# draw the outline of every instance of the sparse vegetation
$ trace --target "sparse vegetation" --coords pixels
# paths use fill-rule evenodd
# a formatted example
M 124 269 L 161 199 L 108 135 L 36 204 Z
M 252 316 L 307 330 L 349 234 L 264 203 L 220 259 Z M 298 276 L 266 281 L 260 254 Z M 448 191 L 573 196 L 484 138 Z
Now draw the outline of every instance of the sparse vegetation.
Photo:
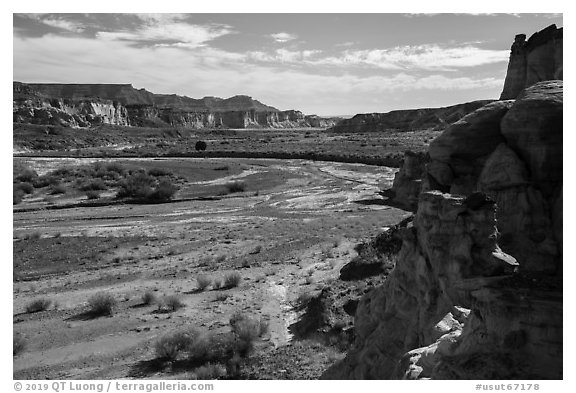
M 26 311 L 29 313 L 33 313 L 47 310 L 50 306 L 52 304 L 52 300 L 51 300 L 47 298 L 38 298 L 29 303 L 26 307 Z
M 99 292 L 89 298 L 88 302 L 90 309 L 90 313 L 96 316 L 112 315 L 117 303 L 115 299 L 111 294 L 104 292 Z
M 196 330 L 175 332 L 164 336 L 157 340 L 155 344 L 155 351 L 158 358 L 161 359 L 171 361 L 176 360 L 179 354 L 189 349 L 197 338 L 199 334 Z
M 212 281 L 212 280 L 209 276 L 205 275 L 199 275 L 196 280 L 197 280 L 197 287 L 199 291 L 204 291 L 207 287 L 211 285 Z
M 14 333 L 13 338 L 13 356 L 17 356 L 19 354 L 24 350 L 26 346 L 26 342 L 22 335 L 17 333 Z
M 208 363 L 208 364 L 202 366 L 195 369 L 192 374 L 192 379 L 203 380 L 211 380 L 220 378 L 226 376 L 227 372 L 225 367 L 219 364 Z
M 148 290 L 142 296 L 142 304 L 147 305 L 151 305 L 155 303 L 156 301 L 156 296 L 152 291 Z
M 178 310 L 185 306 L 177 295 L 167 295 L 169 296 L 165 296 L 158 301 L 158 310 L 160 311 L 164 311 L 173 312 Z
M 241 281 L 242 277 L 241 276 L 238 272 L 231 272 L 226 274 L 224 280 L 224 284 L 226 288 L 232 288 L 238 286 Z

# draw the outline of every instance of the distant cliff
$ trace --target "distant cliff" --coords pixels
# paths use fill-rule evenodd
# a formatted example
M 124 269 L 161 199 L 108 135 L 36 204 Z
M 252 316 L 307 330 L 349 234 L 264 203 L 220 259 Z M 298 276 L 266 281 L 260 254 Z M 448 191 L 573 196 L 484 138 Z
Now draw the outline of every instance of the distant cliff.
M 428 129 L 442 130 L 451 124 L 459 120 L 466 115 L 493 101 L 491 100 L 480 100 L 467 103 L 438 108 L 428 108 L 404 110 L 397 110 L 385 113 L 380 113 L 358 114 L 349 119 L 342 120 L 328 130 L 338 132 L 347 132 L 351 133 L 358 132 L 397 131 L 410 131 Z
M 199 99 L 176 95 L 154 94 L 143 89 L 135 89 L 129 84 L 29 84 L 13 82 L 13 121 L 19 123 L 48 124 L 75 127 L 88 127 L 100 124 L 111 124 L 133 126 L 180 126 L 196 128 L 264 128 L 329 127 L 335 124 L 338 118 L 323 118 L 313 115 L 308 116 L 297 110 L 281 111 L 244 95 L 224 99 L 216 97 L 206 97 Z
M 532 85 L 540 81 L 553 80 L 563 80 L 563 28 L 557 28 L 554 24 L 540 31 L 535 33 L 526 42 L 526 34 L 520 34 L 516 35 L 514 43 L 512 44 L 510 58 L 503 90 L 500 99 L 515 99 L 523 89 Z

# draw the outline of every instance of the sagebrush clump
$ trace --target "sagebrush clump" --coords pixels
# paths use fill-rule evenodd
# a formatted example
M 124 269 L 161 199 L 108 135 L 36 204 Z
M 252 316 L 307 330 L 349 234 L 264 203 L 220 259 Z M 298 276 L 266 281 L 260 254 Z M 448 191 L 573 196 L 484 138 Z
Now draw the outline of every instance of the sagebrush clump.
M 29 303 L 26 307 L 26 311 L 29 313 L 33 313 L 47 310 L 51 305 L 53 301 L 47 298 L 38 298 L 40 299 L 36 299 Z
M 238 286 L 240 283 L 242 278 L 240 274 L 237 272 L 230 272 L 225 275 L 224 281 L 224 285 L 226 288 L 230 288 Z
M 117 304 L 116 300 L 111 294 L 104 292 L 99 292 L 89 298 L 88 303 L 90 308 L 89 312 L 95 316 L 112 315 Z

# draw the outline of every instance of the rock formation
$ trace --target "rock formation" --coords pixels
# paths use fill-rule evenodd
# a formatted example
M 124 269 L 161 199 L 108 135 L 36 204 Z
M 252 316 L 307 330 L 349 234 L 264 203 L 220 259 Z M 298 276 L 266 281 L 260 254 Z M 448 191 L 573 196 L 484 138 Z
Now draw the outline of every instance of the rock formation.
M 324 378 L 349 379 L 433 378 L 439 379 L 562 379 L 563 324 L 562 310 L 562 81 L 538 82 L 523 91 L 515 101 L 494 102 L 463 118 L 451 126 L 431 144 L 414 226 L 405 230 L 401 249 L 396 266 L 384 284 L 364 296 L 358 304 L 355 317 L 355 343 L 345 359 L 326 372 Z
M 493 100 L 480 100 L 463 104 L 459 104 L 447 107 L 439 108 L 429 108 L 406 110 L 397 110 L 385 113 L 358 114 L 350 119 L 346 119 L 339 122 L 329 130 L 329 131 L 350 133 L 359 132 L 398 131 L 409 131 L 429 129 L 441 130 L 468 114 L 485 105 Z
M 172 126 L 196 128 L 269 128 L 326 127 L 334 125 L 339 118 L 321 118 L 315 115 L 305 116 L 302 112 L 293 110 L 281 111 L 273 107 L 265 105 L 247 96 L 236 96 L 226 99 L 214 97 L 206 97 L 199 99 L 175 95 L 154 94 L 142 89 L 138 90 L 127 84 L 28 84 L 13 82 L 14 102 L 14 122 L 23 123 L 59 125 L 73 127 L 88 127 L 100 124 L 109 124 L 139 126 Z
M 427 159 L 427 154 L 423 153 L 415 153 L 408 150 L 405 154 L 403 163 L 400 169 L 395 175 L 392 188 L 384 192 L 385 196 L 388 196 L 394 204 L 415 212 L 418 204 L 418 198 L 421 191 L 422 181 L 425 171 L 425 163 Z
M 500 97 L 503 100 L 516 98 L 519 93 L 525 88 L 530 86 L 539 81 L 554 80 L 563 79 L 563 28 L 557 28 L 554 24 L 544 29 L 535 33 L 526 41 L 526 35 L 522 34 L 516 35 L 514 43 L 512 44 L 510 58 L 503 91 Z

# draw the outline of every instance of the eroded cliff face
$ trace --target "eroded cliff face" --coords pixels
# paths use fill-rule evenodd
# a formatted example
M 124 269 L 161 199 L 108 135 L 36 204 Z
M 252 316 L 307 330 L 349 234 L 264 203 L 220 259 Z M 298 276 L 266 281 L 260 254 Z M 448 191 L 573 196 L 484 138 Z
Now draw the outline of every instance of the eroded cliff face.
M 562 117 L 562 81 L 538 82 L 520 94 L 517 100 L 492 103 L 469 115 L 447 129 L 431 146 L 413 227 L 405 230 L 402 248 L 395 268 L 385 283 L 360 300 L 355 317 L 356 340 L 346 359 L 325 372 L 324 378 L 341 379 L 391 379 L 395 378 L 472 379 L 562 379 Z
M 305 116 L 302 112 L 293 110 L 281 111 L 273 107 L 265 105 L 247 96 L 236 96 L 226 99 L 214 97 L 205 97 L 201 99 L 193 99 L 185 96 L 153 94 L 143 89 L 134 89 L 131 85 L 87 84 L 26 84 L 15 81 L 13 85 L 14 102 L 13 106 L 14 122 L 25 123 L 59 125 L 69 127 L 88 127 L 99 124 L 110 124 L 136 126 L 177 126 L 195 128 L 266 128 L 331 127 L 340 119 L 332 118 L 321 118 L 315 115 Z
M 563 79 L 563 28 L 557 28 L 556 25 L 552 25 L 542 30 L 535 33 L 526 41 L 526 35 L 522 34 L 516 35 L 514 43 L 512 44 L 510 58 L 506 76 L 504 88 L 500 98 L 503 100 L 516 98 L 523 89 L 532 85 L 537 82 L 549 80 L 559 80 Z
M 74 101 L 62 99 L 51 99 L 33 98 L 29 99 L 15 100 L 13 106 L 13 122 L 20 123 L 55 125 L 74 127 L 88 127 L 101 124 L 130 125 L 129 118 L 129 113 L 126 107 L 118 102 L 107 100 L 80 100 Z

